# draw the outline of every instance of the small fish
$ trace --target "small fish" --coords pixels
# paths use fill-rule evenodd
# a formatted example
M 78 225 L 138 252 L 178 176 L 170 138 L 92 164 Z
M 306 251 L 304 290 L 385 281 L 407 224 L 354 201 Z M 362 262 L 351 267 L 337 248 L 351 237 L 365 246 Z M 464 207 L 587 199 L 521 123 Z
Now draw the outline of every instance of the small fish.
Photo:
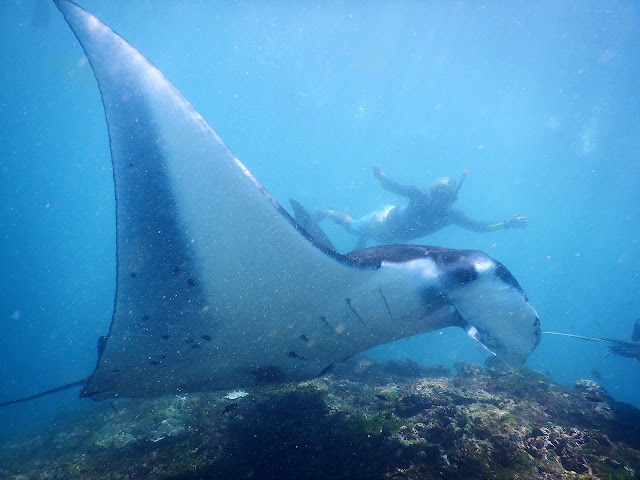
M 237 408 L 238 404 L 236 403 L 230 403 L 223 409 L 222 413 L 223 415 Z
M 241 390 L 235 390 L 231 392 L 229 392 L 226 396 L 225 394 L 225 398 L 232 400 L 236 400 L 237 399 L 242 398 L 248 395 L 248 392 Z

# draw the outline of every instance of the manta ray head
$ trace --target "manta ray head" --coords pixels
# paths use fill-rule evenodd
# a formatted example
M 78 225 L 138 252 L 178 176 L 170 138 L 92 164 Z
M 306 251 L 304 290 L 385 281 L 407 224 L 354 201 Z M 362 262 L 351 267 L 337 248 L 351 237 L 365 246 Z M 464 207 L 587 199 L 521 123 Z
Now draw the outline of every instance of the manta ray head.
M 480 251 L 465 251 L 447 255 L 436 255 L 436 263 L 446 284 L 449 299 L 458 311 L 464 321 L 462 325 L 470 336 L 481 343 L 485 348 L 506 362 L 517 365 L 522 364 L 539 342 L 542 334 L 540 319 L 515 278 L 502 264 Z
M 504 266 L 481 251 L 452 249 L 439 247 L 412 245 L 383 245 L 349 253 L 348 258 L 355 264 L 378 267 L 389 272 L 383 289 L 394 318 L 413 318 L 412 334 L 453 326 L 463 327 L 471 337 L 478 341 L 488 350 L 510 364 L 521 365 L 539 342 L 541 335 L 541 325 L 537 314 L 518 283 L 513 276 Z M 415 288 L 419 293 L 420 307 L 411 309 L 410 293 Z

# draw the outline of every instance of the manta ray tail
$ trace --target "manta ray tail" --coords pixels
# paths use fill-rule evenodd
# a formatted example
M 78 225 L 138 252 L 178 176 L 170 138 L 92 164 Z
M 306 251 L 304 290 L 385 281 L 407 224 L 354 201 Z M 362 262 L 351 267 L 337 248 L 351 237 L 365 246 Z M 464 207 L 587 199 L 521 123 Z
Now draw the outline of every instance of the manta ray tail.
M 39 393 L 26 397 L 4 402 L 0 402 L 0 407 L 5 406 L 11 405 L 28 401 L 32 400 L 62 391 L 67 389 L 88 383 L 89 377 L 70 383 Z
M 607 343 L 614 343 L 619 342 L 616 340 L 597 337 L 588 336 L 558 332 L 546 331 L 541 332 L 546 335 L 552 335 L 568 337 L 573 338 L 590 341 L 595 341 Z
M 609 352 L 619 355 L 640 360 L 640 342 L 638 339 L 638 328 L 640 321 L 636 321 L 633 335 L 631 341 L 619 340 L 571 334 L 554 332 L 541 332 L 544 334 L 561 336 L 580 339 L 582 340 L 602 342 L 608 344 Z

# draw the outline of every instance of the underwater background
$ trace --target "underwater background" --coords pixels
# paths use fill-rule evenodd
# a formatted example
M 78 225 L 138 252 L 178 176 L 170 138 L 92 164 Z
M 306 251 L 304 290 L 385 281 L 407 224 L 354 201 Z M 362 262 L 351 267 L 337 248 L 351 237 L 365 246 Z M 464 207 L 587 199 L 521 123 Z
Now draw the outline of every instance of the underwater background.
M 638 74 L 640 67 L 640 7 L 634 1 L 462 2 L 392 2 L 326 1 L 302 2 L 117 1 L 83 0 L 78 3 L 118 32 L 164 72 L 261 183 L 287 209 L 290 196 L 311 209 L 329 206 L 357 217 L 383 205 L 405 201 L 382 190 L 373 177 L 370 164 L 379 165 L 391 178 L 403 183 L 427 185 L 437 176 L 457 179 L 469 169 L 457 206 L 473 218 L 501 221 L 518 212 L 529 217 L 528 229 L 476 234 L 452 226 L 415 243 L 482 250 L 505 264 L 519 281 L 540 316 L 544 330 L 628 340 L 640 310 L 640 144 Z M 108 331 L 115 289 L 115 229 L 113 183 L 104 115 L 97 86 L 82 50 L 54 5 L 44 0 L 1 2 L 0 7 L 0 341 L 0 401 L 24 396 L 89 376 L 97 359 L 97 338 Z M 546 335 L 525 364 L 566 385 L 585 378 L 598 380 L 615 399 L 640 406 L 640 361 L 608 354 L 606 345 Z M 487 354 L 460 329 L 449 329 L 375 348 L 377 358 L 412 359 L 425 364 L 484 361 Z M 0 410 L 0 437 L 51 422 L 56 412 L 91 410 L 93 401 L 78 399 L 76 389 Z M 322 224 L 339 251 L 350 251 L 356 239 L 326 222 Z

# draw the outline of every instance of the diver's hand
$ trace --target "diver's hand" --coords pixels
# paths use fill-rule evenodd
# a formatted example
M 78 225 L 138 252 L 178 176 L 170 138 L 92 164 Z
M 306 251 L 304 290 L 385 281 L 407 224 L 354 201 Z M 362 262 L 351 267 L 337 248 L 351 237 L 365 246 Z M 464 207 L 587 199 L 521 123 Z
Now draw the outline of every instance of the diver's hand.
M 385 175 L 379 167 L 375 165 L 371 164 L 372 170 L 373 168 L 374 175 L 378 180 L 385 176 Z
M 504 229 L 513 228 L 526 228 L 528 225 L 528 221 L 527 217 L 523 216 L 520 214 L 516 214 L 509 219 L 504 222 Z

